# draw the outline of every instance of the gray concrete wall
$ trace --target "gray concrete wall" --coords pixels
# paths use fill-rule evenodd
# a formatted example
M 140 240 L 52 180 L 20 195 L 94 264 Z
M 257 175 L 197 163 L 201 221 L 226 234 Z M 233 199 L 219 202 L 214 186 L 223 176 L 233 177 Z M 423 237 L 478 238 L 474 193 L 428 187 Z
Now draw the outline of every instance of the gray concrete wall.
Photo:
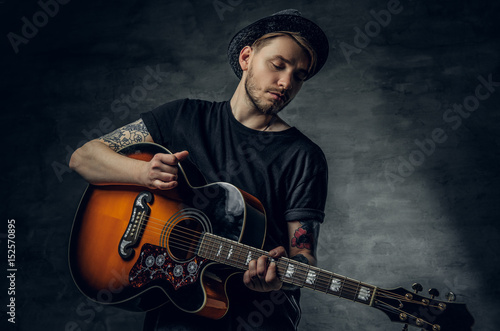
M 217 1 L 225 5 L 224 11 L 216 11 L 213 1 L 73 1 L 46 9 L 47 15 L 36 1 L 17 2 L 8 0 L 0 2 L 2 30 L 1 74 L 3 143 L 1 228 L 2 266 L 6 265 L 7 219 L 16 219 L 16 329 L 66 330 L 76 326 L 82 330 L 137 330 L 142 326 L 143 315 L 90 304 L 76 289 L 69 274 L 66 251 L 73 216 L 86 183 L 67 168 L 67 157 L 80 143 L 136 119 L 140 113 L 168 101 L 183 97 L 228 100 L 238 82 L 226 62 L 225 51 L 229 40 L 238 29 L 259 18 L 285 8 L 297 8 L 325 29 L 331 44 L 331 55 L 323 71 L 308 83 L 282 116 L 322 147 L 329 162 L 330 179 L 326 221 L 321 229 L 318 266 L 383 288 L 406 287 L 418 281 L 426 288 L 437 287 L 443 295 L 452 290 L 460 301 L 466 302 L 477 323 L 474 330 L 489 331 L 498 330 L 500 305 L 498 288 L 500 235 L 499 230 L 499 130 L 500 83 L 484 86 L 484 81 L 500 82 L 498 21 L 499 3 L 495 1 L 366 0 L 344 1 Z M 401 325 L 391 323 L 382 312 L 338 298 L 303 290 L 301 330 L 401 330 Z M 156 68 L 161 71 L 157 86 L 140 95 L 144 75 Z M 6 310 L 8 284 L 4 276 L 0 287 L 2 312 Z M 393 13 L 378 24 L 374 16 L 389 6 Z

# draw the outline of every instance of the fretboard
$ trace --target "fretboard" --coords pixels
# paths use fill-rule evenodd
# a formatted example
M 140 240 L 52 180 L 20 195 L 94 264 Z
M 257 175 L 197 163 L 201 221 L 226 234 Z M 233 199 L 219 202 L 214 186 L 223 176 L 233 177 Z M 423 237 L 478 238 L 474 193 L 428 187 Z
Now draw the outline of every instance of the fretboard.
M 201 241 L 198 250 L 198 256 L 242 270 L 248 270 L 248 266 L 251 260 L 257 259 L 263 255 L 267 255 L 270 262 L 274 261 L 277 265 L 278 275 L 283 282 L 325 293 L 368 305 L 372 305 L 376 290 L 376 287 L 359 281 L 342 276 L 326 270 L 293 260 L 289 258 L 282 257 L 275 261 L 266 251 L 249 246 L 209 233 L 205 233 Z

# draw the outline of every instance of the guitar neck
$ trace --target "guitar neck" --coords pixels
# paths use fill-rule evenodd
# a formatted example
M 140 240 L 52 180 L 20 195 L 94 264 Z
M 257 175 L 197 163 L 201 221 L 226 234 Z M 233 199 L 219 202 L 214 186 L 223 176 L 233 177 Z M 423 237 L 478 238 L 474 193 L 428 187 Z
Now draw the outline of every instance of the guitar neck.
M 256 259 L 263 255 L 268 256 L 269 261 L 274 261 L 277 265 L 277 271 L 279 279 L 286 283 L 314 290 L 371 306 L 375 297 L 376 291 L 376 287 L 320 268 L 296 261 L 290 258 L 282 257 L 277 260 L 272 259 L 266 251 L 246 245 L 209 233 L 205 233 L 201 241 L 198 250 L 198 256 L 242 270 L 248 270 L 248 265 L 251 260 Z

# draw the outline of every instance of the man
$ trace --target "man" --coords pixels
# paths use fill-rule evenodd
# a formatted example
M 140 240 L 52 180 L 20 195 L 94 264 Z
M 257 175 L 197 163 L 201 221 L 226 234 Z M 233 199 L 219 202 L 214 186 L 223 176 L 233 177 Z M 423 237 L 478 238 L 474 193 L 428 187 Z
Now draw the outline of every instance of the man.
M 304 82 L 316 74 L 325 63 L 328 53 L 328 41 L 322 30 L 295 10 L 286 10 L 260 20 L 244 28 L 233 37 L 228 50 L 229 61 L 240 82 L 230 100 L 225 102 L 212 102 L 197 100 L 180 100 L 169 103 L 142 115 L 140 119 L 81 147 L 72 156 L 70 166 L 92 184 L 127 183 L 155 189 L 168 190 L 177 187 L 177 163 L 188 159 L 198 167 L 209 182 L 227 181 L 258 198 L 266 209 L 268 226 L 264 248 L 276 259 L 286 255 L 299 261 L 314 265 L 319 225 L 323 221 L 327 182 L 327 165 L 322 151 L 304 135 L 281 119 L 278 114 L 298 93 Z M 222 319 L 215 321 L 180 311 L 169 305 L 147 314 L 145 330 L 295 330 L 300 319 L 299 290 L 281 282 L 277 275 L 275 264 L 263 256 L 250 262 L 242 277 L 231 277 L 226 287 L 230 300 L 230 310 Z M 165 146 L 175 154 L 157 154 L 147 163 L 117 154 L 116 150 L 137 142 L 154 142 Z

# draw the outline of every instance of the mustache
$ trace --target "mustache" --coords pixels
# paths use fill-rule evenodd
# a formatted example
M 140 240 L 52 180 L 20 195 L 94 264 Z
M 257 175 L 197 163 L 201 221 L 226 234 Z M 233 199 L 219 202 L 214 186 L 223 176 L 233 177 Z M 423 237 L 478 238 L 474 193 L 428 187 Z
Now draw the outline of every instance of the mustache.
M 283 101 L 287 101 L 289 98 L 289 94 L 287 90 L 269 90 L 270 93 L 277 94 Z

